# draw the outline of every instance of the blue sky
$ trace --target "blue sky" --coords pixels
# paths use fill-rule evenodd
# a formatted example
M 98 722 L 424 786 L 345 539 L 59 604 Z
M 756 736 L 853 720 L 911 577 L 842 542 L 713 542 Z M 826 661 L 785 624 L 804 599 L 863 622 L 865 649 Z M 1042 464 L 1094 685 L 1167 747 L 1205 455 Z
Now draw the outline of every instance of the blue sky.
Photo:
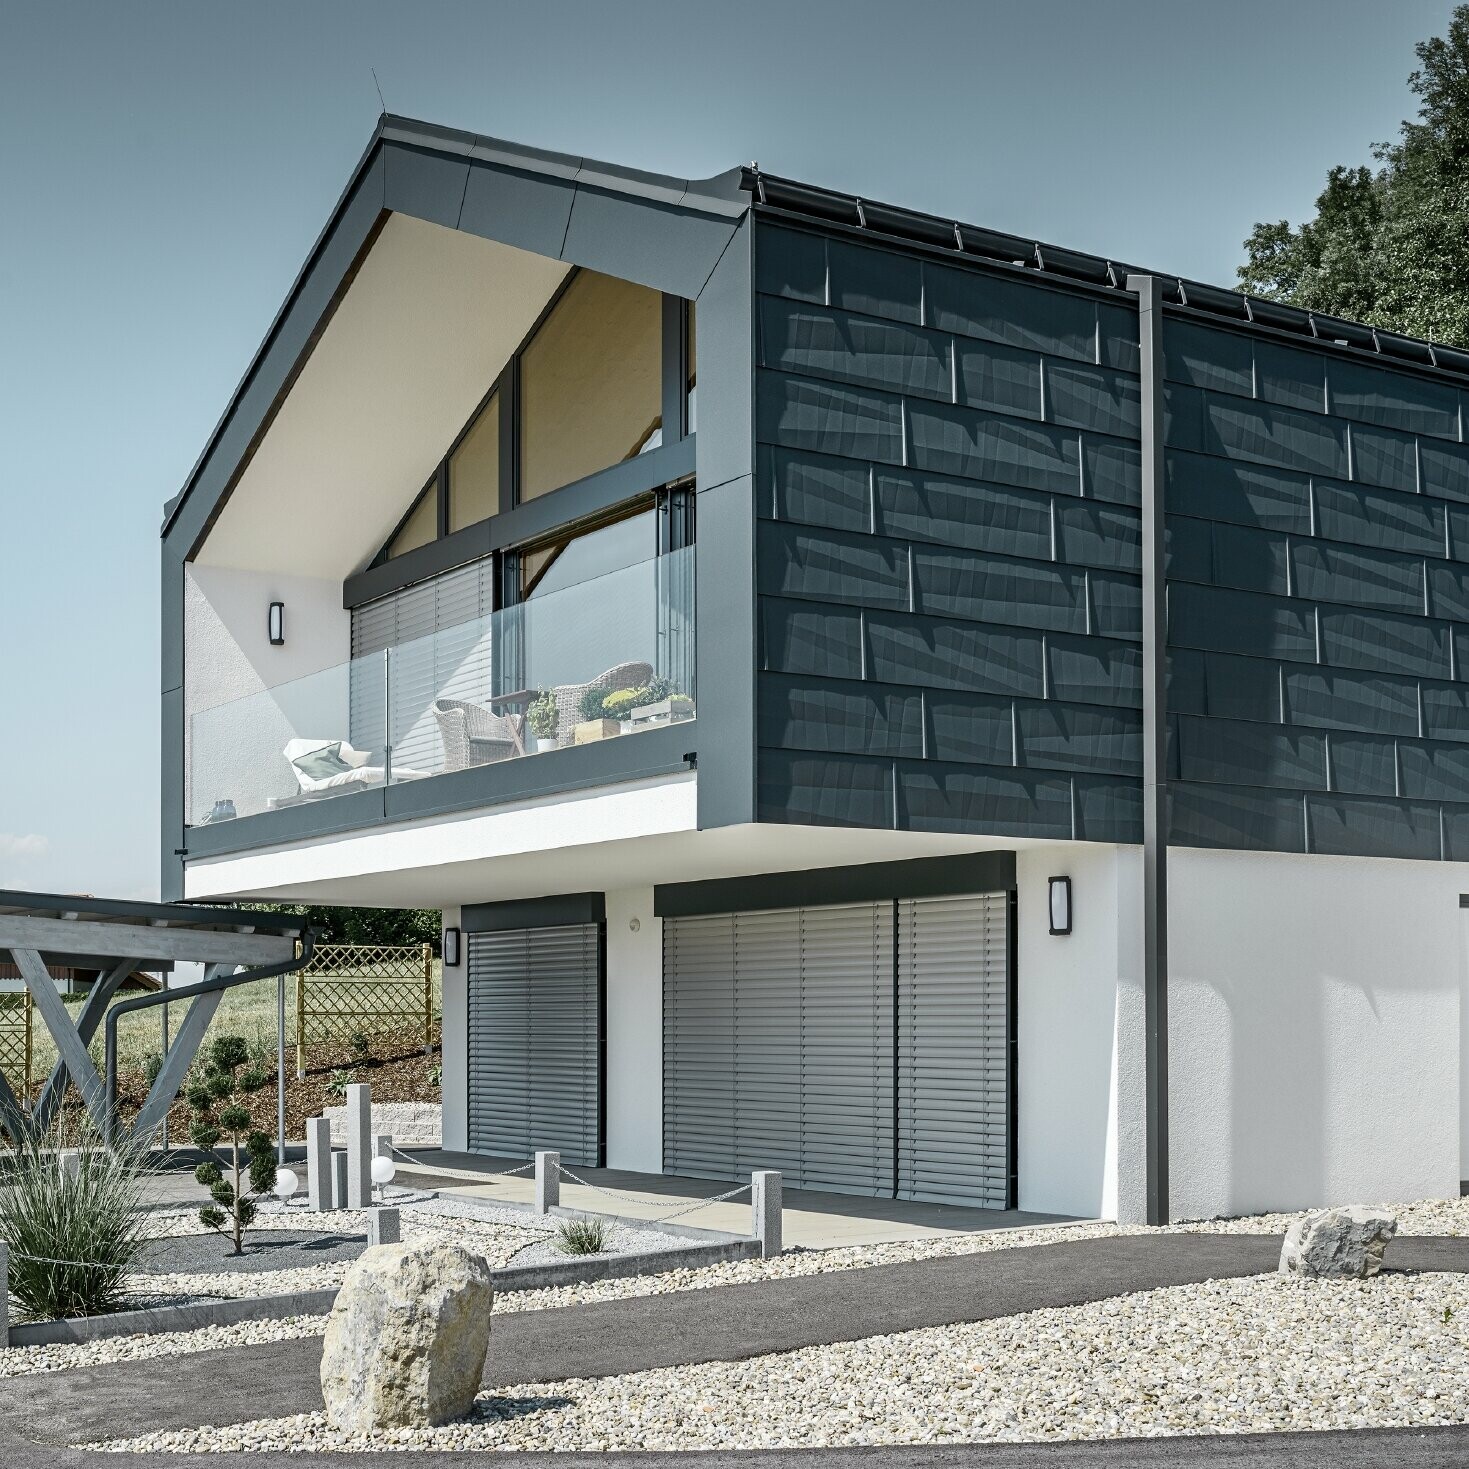
M 1445 29 L 1450 0 L 1050 0 L 1046 5 L 798 0 L 709 3 L 326 3 L 7 0 L 0 17 L 0 885 L 149 897 L 157 894 L 158 532 L 162 503 L 179 489 L 364 146 L 379 112 L 371 67 L 393 112 L 675 175 L 704 176 L 754 158 L 769 170 L 1229 285 L 1254 220 L 1303 216 L 1333 163 L 1364 161 L 1409 110 L 1414 41 Z

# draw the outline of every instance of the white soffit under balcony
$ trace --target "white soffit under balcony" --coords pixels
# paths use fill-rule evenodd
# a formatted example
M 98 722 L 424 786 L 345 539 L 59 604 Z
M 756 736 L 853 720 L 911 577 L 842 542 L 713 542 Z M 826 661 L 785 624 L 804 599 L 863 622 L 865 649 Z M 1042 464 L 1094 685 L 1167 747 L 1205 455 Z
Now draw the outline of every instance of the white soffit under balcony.
M 340 580 L 363 567 L 376 553 L 565 276 L 569 267 L 559 261 L 395 213 L 388 220 L 234 489 L 196 559 L 206 564 Z

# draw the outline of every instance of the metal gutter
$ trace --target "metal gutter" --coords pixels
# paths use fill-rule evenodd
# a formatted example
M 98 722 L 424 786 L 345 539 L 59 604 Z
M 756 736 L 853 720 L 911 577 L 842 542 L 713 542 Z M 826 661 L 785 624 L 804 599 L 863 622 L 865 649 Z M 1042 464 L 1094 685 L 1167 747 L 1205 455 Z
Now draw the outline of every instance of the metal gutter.
M 1121 295 L 1129 276 L 1147 274 L 1157 281 L 1160 302 L 1242 327 L 1262 327 L 1297 338 L 1308 337 L 1314 345 L 1450 376 L 1460 383 L 1469 379 L 1469 352 L 1165 273 L 1145 272 L 1127 263 L 811 185 L 746 168 L 740 171 L 743 184 L 761 211 L 879 237 Z

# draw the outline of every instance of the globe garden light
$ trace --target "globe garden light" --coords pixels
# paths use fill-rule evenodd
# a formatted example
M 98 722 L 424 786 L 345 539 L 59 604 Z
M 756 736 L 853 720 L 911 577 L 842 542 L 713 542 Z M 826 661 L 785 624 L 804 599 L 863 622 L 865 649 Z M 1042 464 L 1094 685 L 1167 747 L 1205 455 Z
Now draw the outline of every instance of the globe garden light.
M 380 1187 L 384 1186 L 391 1182 L 395 1176 L 396 1170 L 395 1165 L 390 1157 L 379 1155 L 372 1159 L 370 1167 L 370 1174 L 372 1182 Z
M 274 1193 L 283 1201 L 288 1201 L 295 1193 L 299 1186 L 299 1176 L 290 1168 L 279 1168 L 276 1173 L 274 1185 Z

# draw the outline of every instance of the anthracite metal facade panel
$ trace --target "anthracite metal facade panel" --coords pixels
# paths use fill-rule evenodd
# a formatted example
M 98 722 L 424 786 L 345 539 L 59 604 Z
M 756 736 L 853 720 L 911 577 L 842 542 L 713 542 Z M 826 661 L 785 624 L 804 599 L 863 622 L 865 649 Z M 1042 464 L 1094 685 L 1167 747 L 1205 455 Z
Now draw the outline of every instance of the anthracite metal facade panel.
M 1136 310 L 1046 277 L 1002 274 L 762 218 L 756 241 L 757 390 L 758 799 L 761 819 L 1140 841 L 1141 651 L 1139 388 Z M 1173 308 L 1165 324 L 1171 838 L 1176 844 L 1469 860 L 1469 461 L 1463 393 L 1450 381 L 1279 339 L 1256 327 L 1207 325 Z
M 1469 457 L 1461 392 L 1450 382 L 1175 317 L 1164 324 L 1170 414 L 1167 441 L 1173 835 L 1175 842 L 1359 855 L 1469 858 L 1469 727 L 1466 717 L 1469 560 Z
M 1139 395 L 1135 314 L 1078 292 L 1014 281 L 814 232 L 763 224 L 756 237 L 757 394 L 758 795 L 761 819 L 1136 841 L 1140 839 Z

